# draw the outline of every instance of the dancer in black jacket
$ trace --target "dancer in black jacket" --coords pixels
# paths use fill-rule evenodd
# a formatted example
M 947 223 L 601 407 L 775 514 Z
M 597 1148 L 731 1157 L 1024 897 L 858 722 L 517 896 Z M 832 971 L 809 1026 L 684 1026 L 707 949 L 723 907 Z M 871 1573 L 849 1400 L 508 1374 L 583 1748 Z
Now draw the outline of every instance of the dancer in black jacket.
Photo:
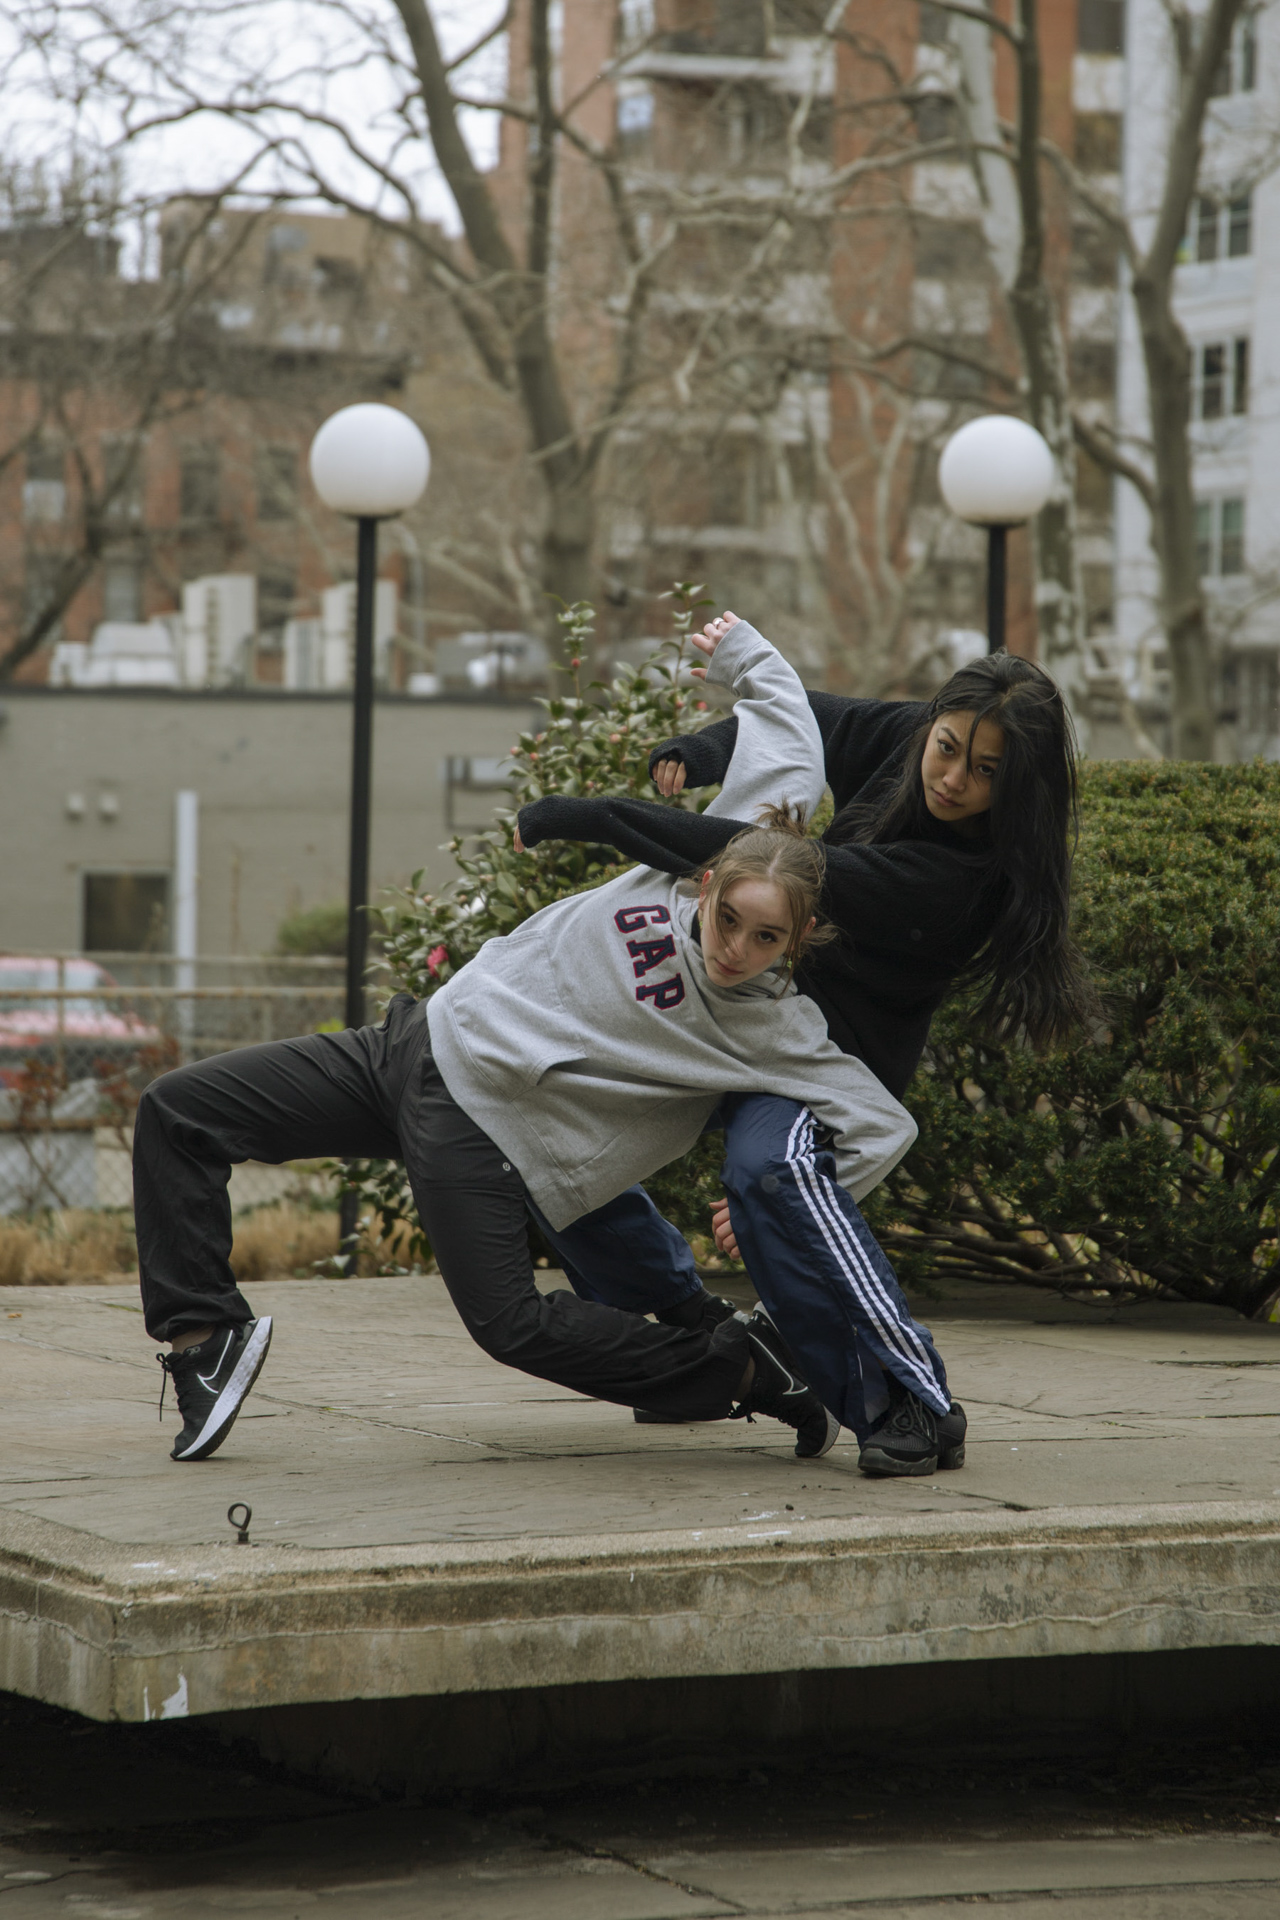
M 1077 782 L 1070 723 L 1058 688 L 1038 667 L 1002 652 L 961 669 L 928 705 L 810 694 L 836 809 L 828 830 L 825 909 L 843 937 L 800 964 L 796 984 L 822 1008 L 831 1037 L 901 1098 L 922 1054 L 934 1010 L 957 983 L 980 989 L 979 1017 L 988 1027 L 1042 1042 L 1078 1022 L 1090 998 L 1067 928 Z M 759 1106 L 726 1115 L 726 1199 L 715 1211 L 716 1238 L 723 1251 L 744 1255 L 762 1296 L 832 1411 L 859 1434 L 864 1469 L 878 1473 L 927 1473 L 962 1456 L 963 1417 L 948 1424 L 913 1363 L 913 1324 L 883 1254 L 859 1219 L 857 1233 L 807 1202 L 795 1148 L 792 1103 L 775 1100 L 776 1125 Z M 522 810 L 518 828 L 526 846 L 552 836 L 600 842 L 667 872 L 688 871 L 725 843 L 743 823 L 624 799 L 583 800 L 550 796 Z M 665 795 L 723 780 L 734 750 L 737 722 L 731 718 L 654 748 L 650 769 Z M 599 1298 L 611 1297 L 599 1254 L 608 1223 L 592 1216 L 561 1249 L 569 1275 Z M 634 1191 L 615 1202 L 630 1250 L 673 1243 L 673 1233 Z

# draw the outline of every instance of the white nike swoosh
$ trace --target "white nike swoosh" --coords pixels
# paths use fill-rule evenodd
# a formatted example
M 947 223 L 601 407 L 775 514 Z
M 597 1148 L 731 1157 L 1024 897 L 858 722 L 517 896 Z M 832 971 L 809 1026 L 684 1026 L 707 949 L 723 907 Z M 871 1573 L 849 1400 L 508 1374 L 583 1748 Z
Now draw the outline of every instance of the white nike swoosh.
M 236 1337 L 233 1331 L 227 1337 L 227 1341 L 220 1356 L 213 1370 L 213 1376 L 209 1378 L 198 1374 L 197 1378 L 207 1391 L 213 1391 L 214 1382 L 218 1369 L 225 1359 L 230 1345 Z

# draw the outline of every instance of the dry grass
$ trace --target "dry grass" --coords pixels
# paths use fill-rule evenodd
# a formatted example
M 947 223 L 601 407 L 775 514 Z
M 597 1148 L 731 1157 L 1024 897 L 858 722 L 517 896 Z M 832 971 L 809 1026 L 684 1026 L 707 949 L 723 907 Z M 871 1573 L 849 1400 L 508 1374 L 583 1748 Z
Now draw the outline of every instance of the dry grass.
M 131 1219 L 125 1214 L 76 1210 L 43 1216 L 38 1222 L 0 1218 L 0 1285 L 48 1286 L 125 1281 L 136 1277 L 136 1253 Z
M 0 1217 L 0 1286 L 41 1286 L 137 1283 L 137 1259 L 131 1216 L 126 1213 L 69 1211 L 27 1219 Z M 338 1250 L 338 1214 L 283 1203 L 258 1209 L 236 1218 L 231 1263 L 239 1284 L 249 1287 L 265 1279 L 315 1276 L 317 1265 L 333 1259 Z M 363 1276 L 404 1267 L 408 1263 L 397 1237 L 362 1241 L 356 1270 Z
M 260 1208 L 239 1218 L 235 1224 L 231 1263 L 239 1285 L 250 1286 L 264 1279 L 303 1274 L 313 1278 L 315 1263 L 330 1259 L 338 1252 L 338 1217 L 335 1212 L 306 1210 L 287 1205 Z

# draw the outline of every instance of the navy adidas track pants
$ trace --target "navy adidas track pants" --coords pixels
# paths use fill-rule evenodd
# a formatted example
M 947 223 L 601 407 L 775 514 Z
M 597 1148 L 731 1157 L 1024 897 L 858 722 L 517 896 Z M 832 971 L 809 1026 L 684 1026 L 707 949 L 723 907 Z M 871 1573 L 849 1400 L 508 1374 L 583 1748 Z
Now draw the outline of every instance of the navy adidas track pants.
M 810 1383 L 835 1415 L 861 1439 L 888 1405 L 887 1373 L 897 1378 L 938 1414 L 950 1409 L 945 1369 L 928 1330 L 914 1320 L 891 1266 L 851 1197 L 837 1182 L 834 1154 L 822 1143 L 807 1107 L 769 1094 L 727 1097 L 718 1113 L 727 1137 L 723 1176 L 734 1231 L 752 1281 Z M 687 1242 L 659 1213 L 642 1188 L 636 1187 L 558 1233 L 543 1227 L 577 1292 L 589 1299 L 635 1311 L 657 1310 L 697 1294 L 700 1286 Z

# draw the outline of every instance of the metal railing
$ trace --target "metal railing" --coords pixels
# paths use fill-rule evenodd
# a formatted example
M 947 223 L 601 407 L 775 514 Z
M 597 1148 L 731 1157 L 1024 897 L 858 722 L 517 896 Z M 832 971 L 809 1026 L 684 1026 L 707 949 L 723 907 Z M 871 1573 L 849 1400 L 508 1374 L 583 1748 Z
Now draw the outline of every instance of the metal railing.
M 49 953 L 0 956 L 0 1215 L 56 1208 L 127 1207 L 131 1200 L 130 1163 L 133 1119 L 138 1100 L 150 1081 L 175 1067 L 246 1045 L 290 1038 L 343 1024 L 345 962 L 327 957 L 209 956 L 194 962 L 168 955 Z M 298 1182 L 290 1169 L 254 1169 L 261 1195 L 250 1195 L 246 1170 L 237 1169 L 238 1205 L 275 1197 Z M 4 961 L 41 963 L 56 984 L 6 982 Z M 67 984 L 68 971 L 90 960 L 109 970 L 113 978 Z M 372 981 L 369 996 L 371 1011 L 378 1004 L 379 982 Z M 136 976 L 127 982 L 117 978 L 126 969 Z

